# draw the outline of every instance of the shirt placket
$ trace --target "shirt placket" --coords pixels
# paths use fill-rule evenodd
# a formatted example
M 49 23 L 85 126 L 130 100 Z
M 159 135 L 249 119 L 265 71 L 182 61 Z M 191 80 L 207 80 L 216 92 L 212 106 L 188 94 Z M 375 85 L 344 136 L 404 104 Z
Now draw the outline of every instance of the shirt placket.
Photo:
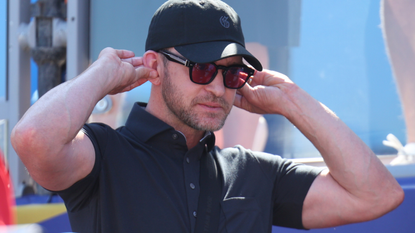
M 185 181 L 185 185 L 187 197 L 188 210 L 190 221 L 192 232 L 194 232 L 196 222 L 197 214 L 198 200 L 200 191 L 199 180 L 200 160 L 197 158 L 201 157 L 196 155 L 194 150 L 189 150 L 185 155 L 183 163 Z M 202 151 L 198 152 L 202 154 Z

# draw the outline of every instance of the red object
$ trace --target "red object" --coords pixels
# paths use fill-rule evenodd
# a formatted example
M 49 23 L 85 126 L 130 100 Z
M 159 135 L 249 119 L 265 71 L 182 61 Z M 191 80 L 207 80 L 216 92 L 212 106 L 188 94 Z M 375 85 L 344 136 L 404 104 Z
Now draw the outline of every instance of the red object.
M 5 165 L 3 158 L 3 154 L 0 149 L 0 226 L 3 225 L 10 225 L 15 224 L 15 217 L 14 213 L 13 208 L 15 205 L 15 200 L 13 195 L 12 182 L 11 182 L 8 170 Z

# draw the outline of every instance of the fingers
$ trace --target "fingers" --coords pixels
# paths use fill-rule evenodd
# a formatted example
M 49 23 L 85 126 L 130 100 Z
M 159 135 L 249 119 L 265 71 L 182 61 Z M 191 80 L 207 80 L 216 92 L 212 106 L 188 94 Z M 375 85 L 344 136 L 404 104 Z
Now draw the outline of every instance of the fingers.
M 234 105 L 235 106 L 239 108 L 246 109 L 244 110 L 250 111 L 249 102 L 250 95 L 252 95 L 252 88 L 249 84 L 245 84 L 242 88 L 237 90 L 237 92 L 235 96 Z
M 140 86 L 146 82 L 149 81 L 153 83 L 156 82 L 158 75 L 158 73 L 154 70 L 153 69 L 142 66 L 141 66 L 135 69 L 135 81 L 129 85 L 125 87 L 120 91 L 118 92 L 122 92 L 129 91 L 139 86 Z
M 129 63 L 135 67 L 138 67 L 143 65 L 143 61 L 142 57 L 130 57 L 132 58 L 128 58 L 120 59 L 124 62 L 125 62 Z
M 119 58 L 123 59 L 128 58 L 134 57 L 135 56 L 134 52 L 127 50 L 115 50 Z
M 257 81 L 259 81 L 261 85 L 271 86 L 286 83 L 294 83 L 284 74 L 276 71 L 268 70 L 264 69 L 263 71 L 259 72 L 259 71 L 255 74 L 258 79 Z
M 243 108 L 241 106 L 242 98 L 243 98 L 241 94 L 237 92 L 237 94 L 235 96 L 234 103 L 233 105 L 239 108 Z
M 121 89 L 116 89 L 112 90 L 109 94 L 116 94 L 129 91 L 139 86 L 140 86 L 146 82 L 147 82 L 147 79 L 140 79 L 135 82 Z
M 133 57 L 135 56 L 134 52 L 128 50 L 116 49 L 110 48 L 112 47 L 107 47 L 100 52 L 99 57 L 103 56 L 107 54 L 113 54 L 115 53 L 120 59 L 124 59 Z
M 156 70 L 142 66 L 136 69 L 136 75 L 141 79 L 147 79 L 145 80 L 153 79 L 158 77 L 158 74 Z
M 282 93 L 280 88 L 287 89 L 287 87 L 291 85 L 292 81 L 288 79 L 288 77 L 280 73 L 273 71 L 265 70 L 261 72 L 259 71 L 255 72 L 254 78 L 252 78 L 252 81 L 248 81 L 242 88 L 237 90 L 237 93 L 235 97 L 234 104 L 235 106 L 246 110 L 250 112 L 259 113 L 263 114 L 266 113 L 270 113 L 274 112 L 275 108 L 273 106 L 278 103 Z

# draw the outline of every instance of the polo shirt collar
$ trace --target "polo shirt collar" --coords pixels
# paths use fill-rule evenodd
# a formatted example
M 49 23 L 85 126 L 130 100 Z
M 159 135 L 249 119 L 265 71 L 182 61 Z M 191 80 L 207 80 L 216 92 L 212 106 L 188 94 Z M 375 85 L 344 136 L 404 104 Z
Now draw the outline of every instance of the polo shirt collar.
M 145 110 L 147 104 L 138 102 L 133 105 L 133 107 L 127 119 L 125 126 L 134 136 L 141 141 L 145 142 L 154 136 L 160 133 L 165 131 L 175 129 L 164 122 L 151 114 Z
M 125 128 L 129 130 L 135 137 L 141 141 L 145 142 L 153 137 L 158 134 L 170 130 L 175 130 L 175 129 L 161 120 L 151 114 L 145 110 L 147 103 L 136 102 L 133 107 L 126 121 Z M 205 144 L 208 151 L 210 151 L 214 148 L 215 142 L 215 137 L 213 132 L 206 132 L 204 137 L 200 141 L 201 144 Z
M 204 137 L 200 140 L 200 142 L 206 145 L 207 149 L 207 151 L 211 151 L 214 147 L 215 143 L 215 136 L 213 132 L 207 131 L 209 132 L 206 132 Z

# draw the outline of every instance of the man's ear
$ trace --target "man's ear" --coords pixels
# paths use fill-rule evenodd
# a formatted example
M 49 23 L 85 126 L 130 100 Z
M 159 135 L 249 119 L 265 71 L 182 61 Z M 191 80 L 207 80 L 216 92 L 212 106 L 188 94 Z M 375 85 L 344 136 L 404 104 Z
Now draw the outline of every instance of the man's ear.
M 158 59 L 159 54 L 157 52 L 150 50 L 149 50 L 145 52 L 143 56 L 143 66 L 151 69 L 157 72 L 157 76 L 158 77 L 147 80 L 149 81 L 154 85 L 160 85 L 160 74 L 159 76 L 160 68 L 160 63 Z

